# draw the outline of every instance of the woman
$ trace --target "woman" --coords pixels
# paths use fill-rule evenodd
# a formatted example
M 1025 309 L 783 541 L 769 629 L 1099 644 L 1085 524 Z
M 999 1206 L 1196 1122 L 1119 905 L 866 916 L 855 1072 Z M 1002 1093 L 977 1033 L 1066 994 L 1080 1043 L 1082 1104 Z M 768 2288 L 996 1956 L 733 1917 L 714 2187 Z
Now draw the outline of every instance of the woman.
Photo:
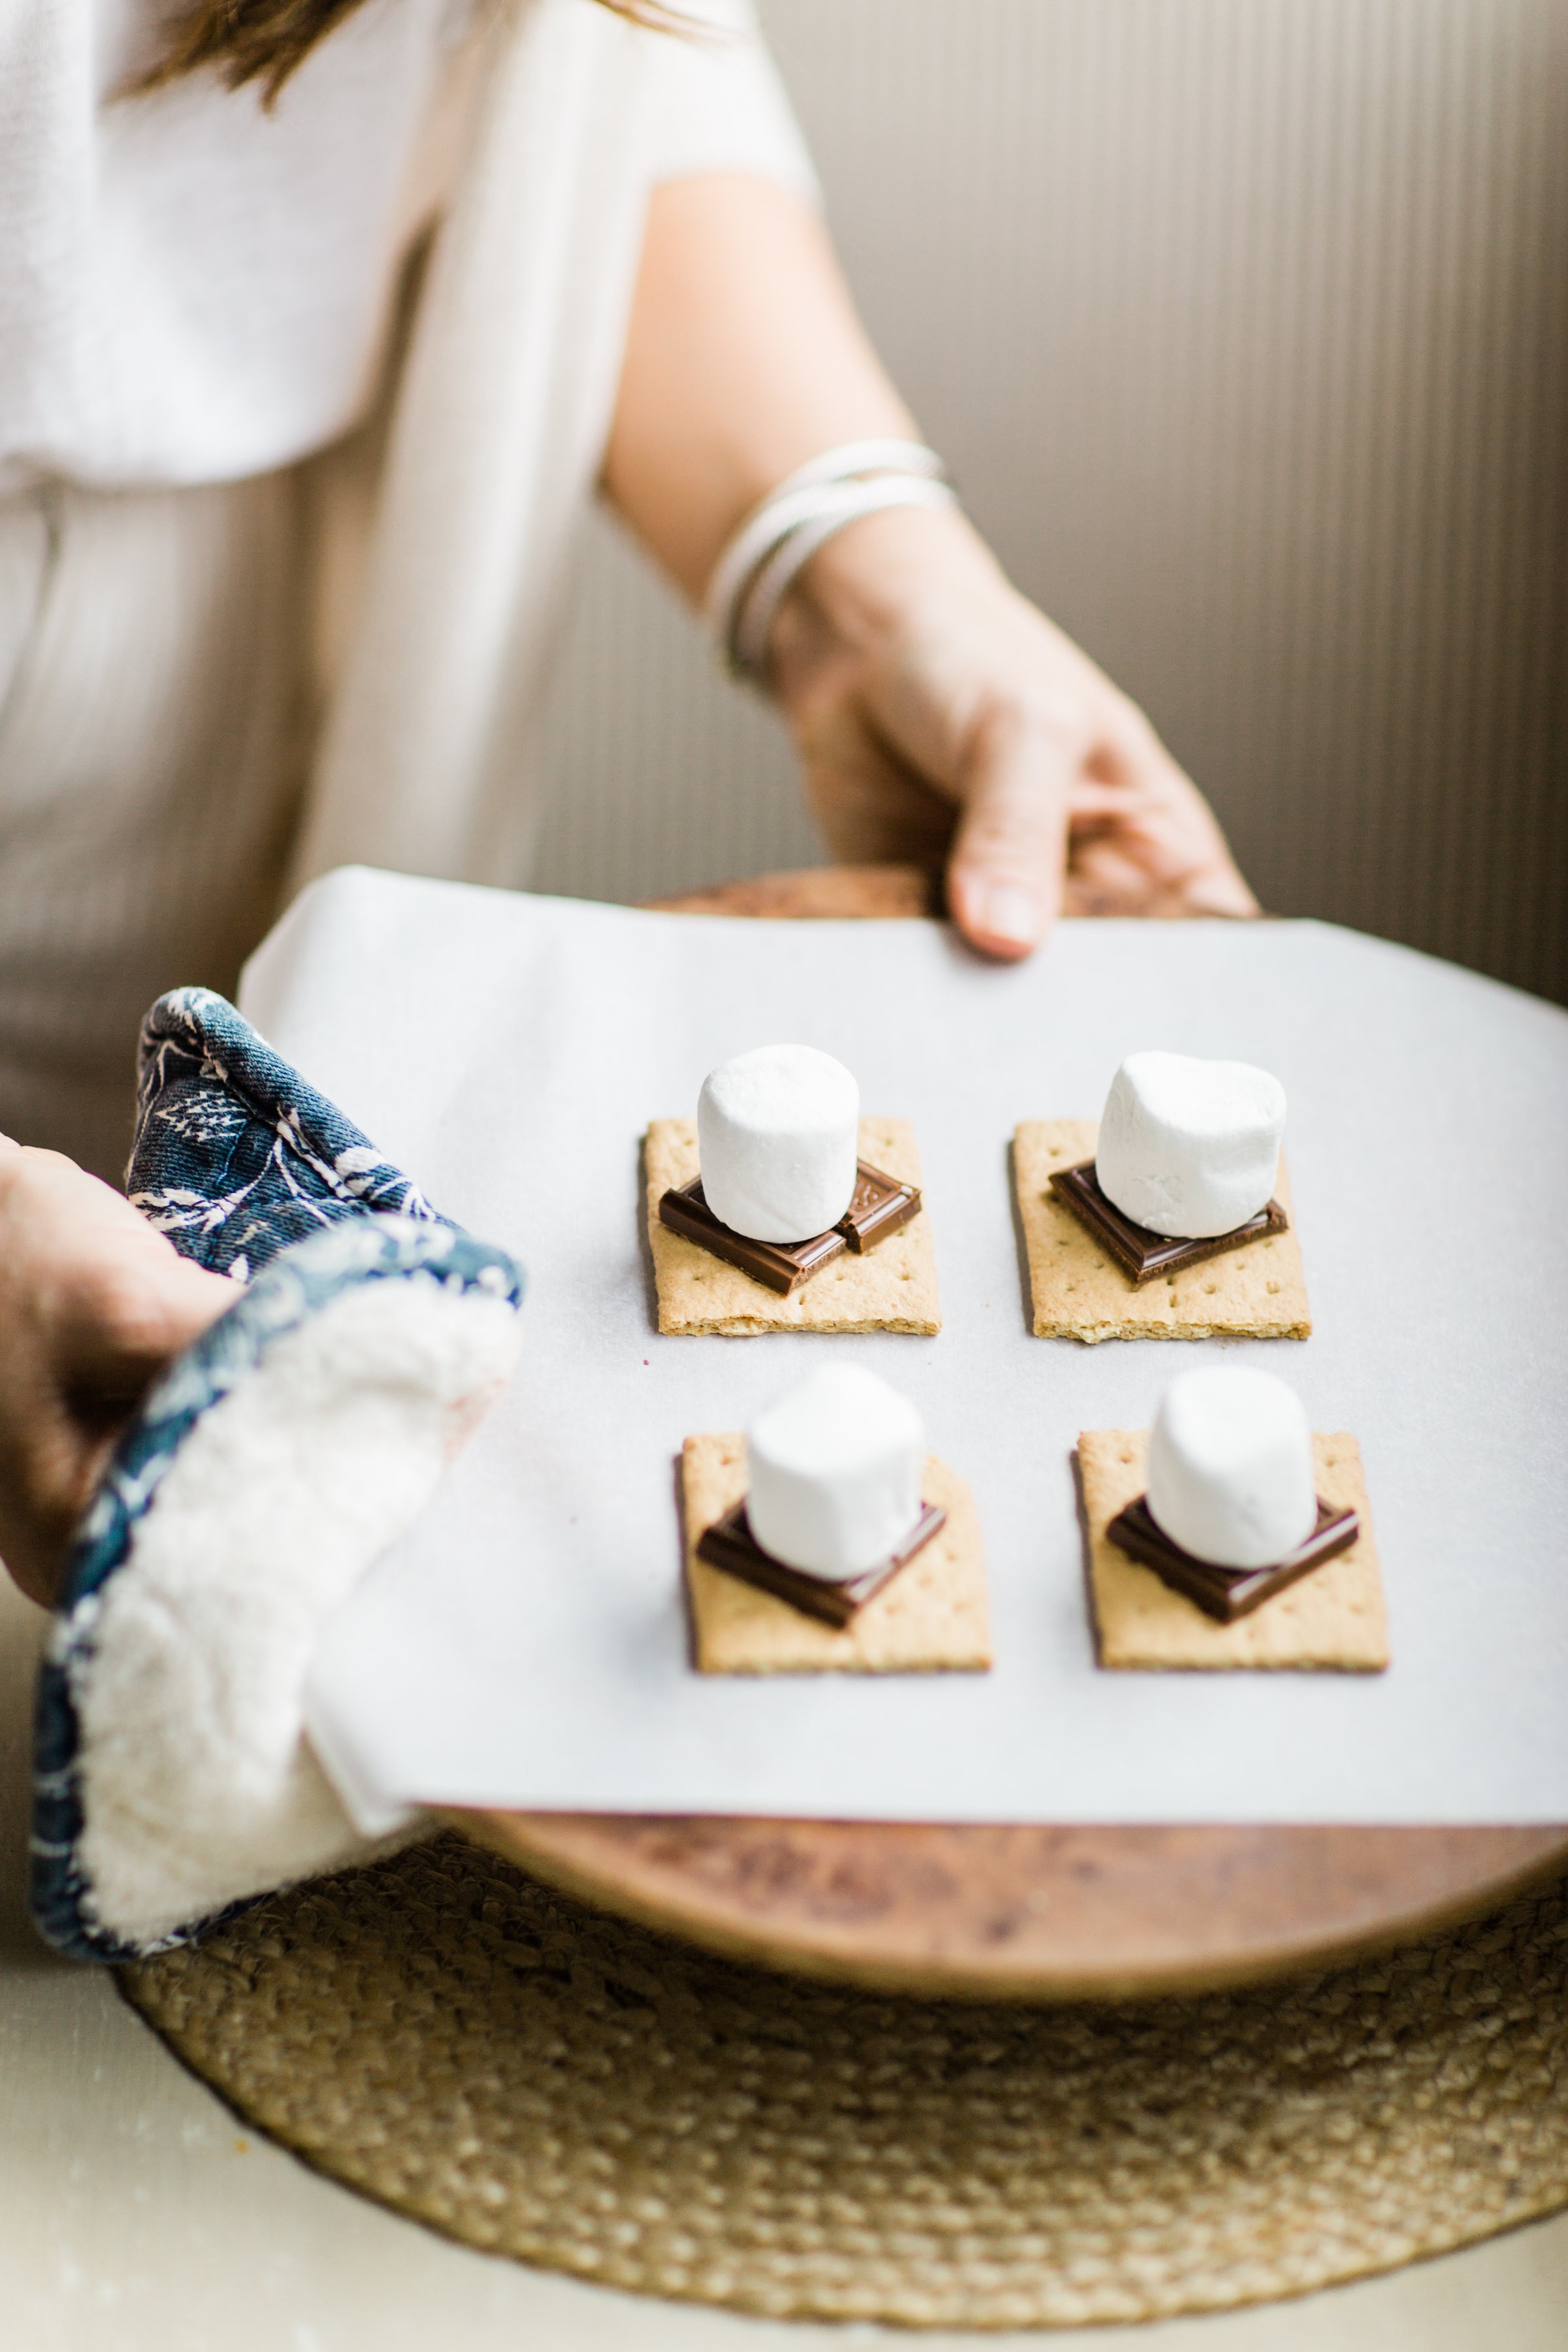
M 503 884 L 523 878 L 530 814 L 530 737 L 561 567 L 595 480 L 790 721 L 815 811 L 839 857 L 944 863 L 951 911 L 976 949 L 1003 959 L 1030 952 L 1062 901 L 1126 912 L 1255 912 L 1208 810 L 1136 709 L 1009 584 L 950 498 L 854 316 L 824 232 L 806 157 L 741 0 L 674 12 L 595 0 L 200 0 L 171 23 L 154 0 L 10 0 L 0 32 L 0 1123 L 21 1141 L 0 1145 L 0 1553 L 26 1590 L 45 1600 L 111 1436 L 158 1367 L 234 1303 L 233 1285 L 181 1260 L 126 1203 L 45 1145 L 110 1175 L 123 1163 L 131 1045 L 144 1004 L 177 982 L 226 986 L 293 883 L 349 859 Z
M 141 1010 L 175 981 L 228 986 L 289 883 L 351 859 L 484 881 L 522 881 L 533 808 L 529 741 L 562 568 L 595 476 L 654 557 L 697 601 L 742 519 L 803 463 L 848 445 L 917 437 L 851 311 L 825 235 L 805 153 L 764 54 L 731 0 L 696 0 L 707 32 L 650 30 L 591 0 L 205 0 L 170 30 L 162 0 L 100 0 L 76 11 L 13 0 L 0 107 L 0 1126 L 117 1177 L 124 1163 L 131 1047 Z M 811 801 L 840 857 L 947 859 L 951 908 L 975 946 L 1003 957 L 1029 950 L 1058 902 L 1065 850 L 1089 904 L 1246 913 L 1252 906 L 1205 806 L 1134 709 L 1008 585 L 956 509 L 908 504 L 865 516 L 824 543 L 781 604 L 760 662 L 799 742 Z M 405 266 L 440 220 L 397 368 L 387 360 Z M 360 430 L 384 391 L 386 431 Z

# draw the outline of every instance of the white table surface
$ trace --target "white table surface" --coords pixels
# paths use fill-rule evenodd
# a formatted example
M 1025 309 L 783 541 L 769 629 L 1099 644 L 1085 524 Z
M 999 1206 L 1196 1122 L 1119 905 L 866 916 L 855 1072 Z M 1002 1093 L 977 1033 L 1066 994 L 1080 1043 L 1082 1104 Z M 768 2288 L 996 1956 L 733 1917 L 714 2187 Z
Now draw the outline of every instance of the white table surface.
M 1568 1580 L 1561 1574 L 1568 1475 L 1568 1222 L 1554 1214 L 1568 1162 L 1568 1014 L 1387 943 L 1312 924 L 1065 924 L 1044 955 L 1007 971 L 980 964 L 934 923 L 765 924 L 664 916 L 348 871 L 307 894 L 250 965 L 242 1001 L 266 1034 L 460 1222 L 517 1251 L 531 1273 L 519 1379 L 409 1538 L 374 1570 L 322 1643 L 312 1701 L 319 1744 L 362 1801 L 950 1820 L 1548 1822 L 1568 1819 Z M 670 1463 L 688 1432 L 738 1427 L 827 1349 L 853 1349 L 920 1403 L 932 1445 L 975 1486 L 994 1602 L 996 1666 L 988 1676 L 696 1678 L 687 1661 Z M 1221 1348 L 1290 1378 L 1318 1426 L 1360 1437 L 1390 1609 L 1395 1664 L 1385 1675 L 1108 1675 L 1094 1664 L 1069 1456 L 1080 1427 L 1146 1426 L 1163 1381 Z M 1316 1334 L 1309 1342 L 1073 1344 L 1032 1339 L 1009 1194 L 1006 1144 L 1020 1118 L 1094 1113 L 1119 1059 L 1148 1045 L 1257 1061 L 1281 1076 L 1291 1105 L 1287 1143 Z M 945 1315 L 941 1337 L 658 1339 L 651 1324 L 637 1146 L 650 1116 L 690 1110 L 705 1068 L 736 1049 L 784 1034 L 826 1046 L 858 1071 L 867 1109 L 912 1118 L 922 1152 Z

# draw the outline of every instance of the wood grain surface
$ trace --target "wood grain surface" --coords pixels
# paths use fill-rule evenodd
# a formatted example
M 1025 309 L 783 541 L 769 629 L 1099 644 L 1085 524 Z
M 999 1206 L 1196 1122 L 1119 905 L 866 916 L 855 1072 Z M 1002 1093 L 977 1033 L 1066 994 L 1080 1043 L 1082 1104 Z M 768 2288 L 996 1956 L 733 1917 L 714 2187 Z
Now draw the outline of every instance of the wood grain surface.
M 707 1946 L 787 1969 L 931 1994 L 1053 2000 L 1195 1990 L 1254 1980 L 1405 1940 L 1431 1927 L 1481 1914 L 1522 1885 L 1568 1866 L 1568 1829 L 931 1825 L 465 1811 L 447 1818 L 534 1874 L 610 1908 Z
M 1052 2000 L 1200 1990 L 1266 1978 L 1394 1944 L 1488 1910 L 1522 1886 L 1568 1868 L 1568 1827 L 1135 1826 L 900 1824 L 458 1811 L 446 1818 L 539 1876 L 618 1912 L 709 1947 L 787 1969 L 935 1995 Z M 799 919 L 918 916 L 931 910 L 931 885 L 919 869 L 874 866 L 768 876 L 662 903 L 667 911 Z

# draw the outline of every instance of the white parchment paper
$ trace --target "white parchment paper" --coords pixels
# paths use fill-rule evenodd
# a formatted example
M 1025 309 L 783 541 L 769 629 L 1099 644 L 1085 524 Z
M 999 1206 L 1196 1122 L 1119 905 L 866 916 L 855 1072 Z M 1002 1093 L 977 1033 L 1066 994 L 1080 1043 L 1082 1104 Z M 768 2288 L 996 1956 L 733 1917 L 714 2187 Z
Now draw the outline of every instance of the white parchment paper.
M 461 1223 L 515 1249 L 531 1272 L 523 1370 L 421 1522 L 329 1629 L 316 1662 L 311 1712 L 319 1744 L 369 1817 L 401 1801 L 934 1820 L 1524 1822 L 1568 1820 L 1568 1015 L 1391 945 L 1312 924 L 1068 924 L 1025 967 L 983 967 L 937 925 L 761 923 L 674 918 L 349 871 L 315 887 L 252 961 L 243 1003 L 261 1029 Z M 827 1349 L 853 1349 L 919 1403 L 931 1445 L 974 1484 L 987 1550 L 997 1664 L 989 1676 L 699 1679 L 687 1664 L 672 1464 L 688 1432 L 738 1428 Z M 1093 1662 L 1070 1455 L 1080 1427 L 1145 1426 L 1164 1381 L 1224 1348 L 1290 1378 L 1318 1426 L 1360 1437 L 1390 1606 L 1394 1663 L 1385 1676 L 1103 1674 Z M 1020 1118 L 1097 1113 L 1120 1057 L 1148 1046 L 1258 1061 L 1281 1076 L 1290 1099 L 1288 1150 L 1316 1333 L 1309 1343 L 1055 1343 L 1031 1338 L 1006 1151 Z M 642 1230 L 637 1143 L 650 1116 L 690 1111 L 704 1071 L 742 1047 L 793 1037 L 834 1052 L 858 1075 L 865 1108 L 917 1122 L 943 1298 L 941 1337 L 658 1339 Z

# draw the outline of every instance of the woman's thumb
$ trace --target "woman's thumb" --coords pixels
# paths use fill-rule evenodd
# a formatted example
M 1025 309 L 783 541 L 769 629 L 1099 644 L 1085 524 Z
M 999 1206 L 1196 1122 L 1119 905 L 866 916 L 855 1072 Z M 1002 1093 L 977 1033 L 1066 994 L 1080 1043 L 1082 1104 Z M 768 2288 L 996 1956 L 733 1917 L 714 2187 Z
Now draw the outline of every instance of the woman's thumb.
M 961 931 L 974 947 L 999 959 L 1017 960 L 1030 953 L 1043 940 L 1060 908 L 1068 835 L 1069 788 L 1076 763 L 1062 737 L 1028 729 L 1020 719 L 994 721 L 979 732 L 963 793 L 963 812 L 948 862 L 947 889 L 950 909 Z

